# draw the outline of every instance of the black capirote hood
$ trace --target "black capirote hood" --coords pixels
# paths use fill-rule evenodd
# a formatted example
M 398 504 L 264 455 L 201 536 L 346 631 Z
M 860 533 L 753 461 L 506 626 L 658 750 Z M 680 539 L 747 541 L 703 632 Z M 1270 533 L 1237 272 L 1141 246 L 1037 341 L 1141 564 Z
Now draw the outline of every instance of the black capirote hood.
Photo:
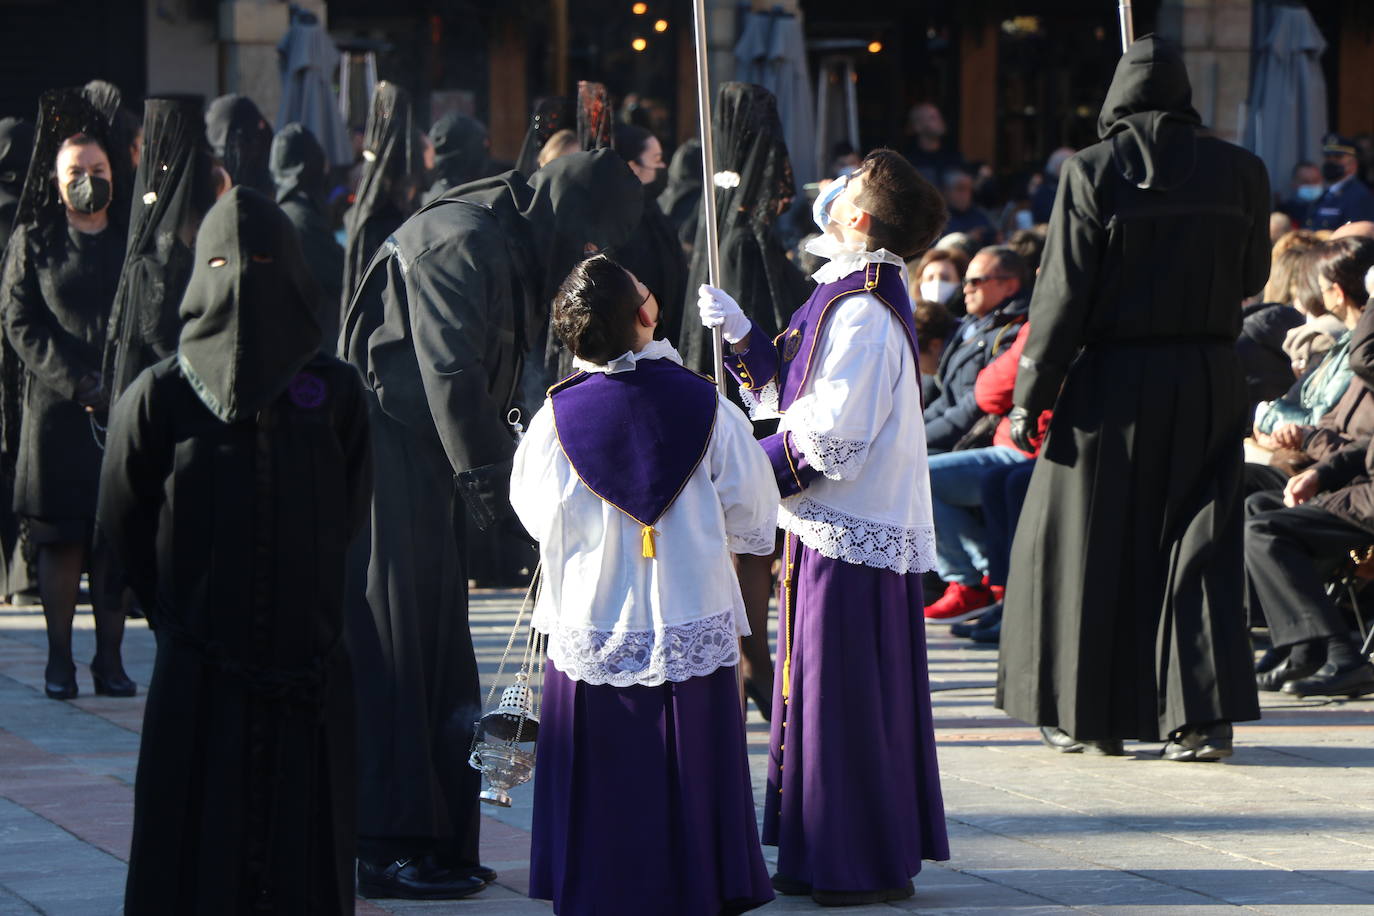
M 196 240 L 194 269 L 179 312 L 184 323 L 177 354 L 181 370 L 205 406 L 225 423 L 251 418 L 277 398 L 319 349 L 322 332 L 316 312 L 319 296 L 310 277 L 294 227 L 274 202 L 248 187 L 236 186 L 222 196 L 205 217 Z
M 1181 48 L 1176 43 L 1150 34 L 1134 42 L 1119 62 L 1098 119 L 1098 138 L 1112 141 L 1115 164 L 1126 178 L 1143 189 L 1168 190 L 1181 184 L 1191 176 L 1195 162 L 1196 129 L 1202 122 L 1191 101 L 1191 87 Z
M 302 196 L 323 213 L 328 191 L 328 166 L 323 148 L 311 132 L 300 123 L 293 122 L 286 125 L 274 136 L 270 150 L 270 169 L 276 188 L 276 201 L 282 203 L 292 196 Z

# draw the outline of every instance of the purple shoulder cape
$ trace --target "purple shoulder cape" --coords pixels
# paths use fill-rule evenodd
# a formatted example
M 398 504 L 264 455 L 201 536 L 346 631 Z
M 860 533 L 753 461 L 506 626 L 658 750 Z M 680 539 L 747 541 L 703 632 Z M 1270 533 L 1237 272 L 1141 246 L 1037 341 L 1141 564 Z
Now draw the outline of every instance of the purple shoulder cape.
M 884 304 L 899 320 L 907 336 L 914 358 L 919 356 L 913 312 L 899 266 L 891 264 L 870 263 L 864 269 L 818 288 L 803 306 L 794 313 L 787 329 L 775 341 L 780 360 L 779 409 L 783 412 L 795 401 L 813 371 L 822 329 L 837 304 L 845 297 L 860 292 L 869 292 Z
M 705 455 L 714 428 L 717 406 L 716 387 L 711 381 L 666 358 L 639 361 L 634 371 L 611 374 L 580 372 L 550 389 L 555 431 L 563 451 L 579 478 L 592 492 L 643 526 L 643 556 L 656 556 L 654 525 L 674 502 Z

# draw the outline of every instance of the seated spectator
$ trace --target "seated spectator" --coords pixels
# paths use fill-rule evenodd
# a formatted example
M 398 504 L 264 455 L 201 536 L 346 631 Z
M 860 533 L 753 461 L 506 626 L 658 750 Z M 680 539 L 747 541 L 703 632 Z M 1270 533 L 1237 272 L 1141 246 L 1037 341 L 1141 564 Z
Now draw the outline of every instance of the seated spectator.
M 911 282 L 910 296 L 912 301 L 924 300 L 941 304 L 950 309 L 953 314 L 961 315 L 965 312 L 962 294 L 962 282 L 969 260 L 960 249 L 954 248 L 947 249 L 933 248 L 925 252 L 914 269 L 910 270 Z
M 1022 229 L 1015 232 L 1009 239 L 1007 245 L 1021 255 L 1026 264 L 1027 271 L 1032 278 L 1032 282 L 1038 271 L 1045 243 L 1045 232 L 1043 226 L 1038 228 Z
M 1320 170 L 1313 162 L 1301 161 L 1293 168 L 1288 196 L 1278 204 L 1277 211 L 1288 217 L 1292 225 L 1299 226 L 1304 224 L 1313 203 L 1322 196 L 1324 189 Z
M 1364 274 L 1374 263 L 1374 240 L 1352 237 L 1325 243 L 1311 255 L 1326 309 L 1342 322 L 1346 330 L 1318 366 L 1292 387 L 1288 393 L 1262 410 L 1255 424 L 1256 441 L 1262 446 L 1271 449 L 1279 446 L 1271 437 L 1277 428 L 1290 424 L 1314 425 L 1341 399 L 1352 376 L 1349 361 L 1350 330 L 1355 327 L 1368 298 L 1363 282 Z
M 1281 243 L 1274 245 L 1269 279 L 1257 302 L 1244 307 L 1242 313 L 1242 332 L 1237 341 L 1237 353 L 1246 376 L 1251 416 L 1259 402 L 1278 399 L 1292 387 L 1295 375 L 1291 362 L 1283 347 L 1288 332 L 1304 324 L 1305 314 L 1296 307 L 1298 281 L 1305 278 L 1307 244 Z
M 933 517 L 936 531 L 937 571 L 947 586 L 942 596 L 924 609 L 927 622 L 955 622 L 982 615 L 1002 599 L 1010 551 L 1010 541 L 1005 510 L 1000 515 L 1001 529 L 994 538 L 981 511 L 982 483 L 994 470 L 1031 463 L 1035 452 L 1023 452 L 1011 441 L 1009 418 L 1017 370 L 1027 334 L 1021 333 L 1015 342 L 978 374 L 974 387 L 975 402 L 985 418 L 997 418 L 990 445 L 930 456 L 930 473 Z M 990 584 L 992 553 L 997 552 L 1002 585 Z M 1040 417 L 1037 449 L 1048 427 L 1051 412 L 1045 411 Z
M 1050 154 L 1043 173 L 1043 180 L 1035 190 L 1031 198 L 1031 211 L 1033 222 L 1037 225 L 1048 224 L 1058 190 L 1060 174 L 1065 162 L 1074 155 L 1075 150 L 1069 147 L 1060 147 Z
M 964 159 L 958 151 L 947 147 L 945 142 L 947 131 L 946 123 L 939 108 L 931 102 L 923 102 L 914 106 L 909 112 L 907 126 L 908 141 L 902 151 L 926 180 L 937 187 L 944 174 L 952 170 L 965 168 Z
M 1311 205 L 1304 224 L 1307 228 L 1321 230 L 1335 230 L 1349 222 L 1374 219 L 1374 195 L 1358 176 L 1357 150 L 1350 139 L 1332 133 L 1324 139 L 1321 175 L 1327 190 Z
M 948 212 L 948 221 L 943 231 L 947 234 L 957 232 L 968 236 L 977 247 L 994 244 L 998 241 L 996 226 L 989 214 L 974 203 L 974 179 L 967 172 L 955 169 L 944 174 L 941 184 Z
M 922 388 L 922 404 L 930 403 L 938 394 L 937 374 L 941 357 L 948 341 L 959 326 L 959 322 L 942 304 L 921 299 L 912 292 L 914 322 L 918 347 L 918 359 Z
M 964 282 L 967 317 L 946 348 L 940 363 L 938 377 L 939 396 L 926 405 L 924 413 L 928 448 L 931 455 L 949 451 L 971 430 L 981 413 L 976 402 L 974 388 L 977 376 L 995 356 L 1011 345 L 1020 330 L 1029 306 L 1028 292 L 1029 279 L 1024 262 L 1016 252 L 1007 247 L 992 247 L 979 252 L 970 263 Z

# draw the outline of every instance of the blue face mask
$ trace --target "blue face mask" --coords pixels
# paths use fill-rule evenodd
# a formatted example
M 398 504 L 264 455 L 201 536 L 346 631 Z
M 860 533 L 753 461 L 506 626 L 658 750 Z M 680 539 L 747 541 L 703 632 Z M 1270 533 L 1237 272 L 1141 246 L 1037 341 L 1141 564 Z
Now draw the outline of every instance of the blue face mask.
M 1323 185 L 1319 184 L 1312 184 L 1299 186 L 1296 191 L 1296 196 L 1298 200 L 1305 202 L 1311 202 L 1317 200 L 1322 196 L 1324 189 Z
M 827 229 L 830 219 L 830 209 L 833 203 L 846 189 L 850 176 L 846 175 L 831 183 L 817 198 L 813 206 L 813 219 L 818 228 L 823 232 Z

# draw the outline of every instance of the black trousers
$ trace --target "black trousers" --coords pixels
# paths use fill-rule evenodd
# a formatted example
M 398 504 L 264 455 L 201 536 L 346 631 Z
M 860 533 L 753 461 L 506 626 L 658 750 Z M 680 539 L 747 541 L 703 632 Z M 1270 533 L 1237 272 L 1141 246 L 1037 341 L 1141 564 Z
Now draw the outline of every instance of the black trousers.
M 1272 644 L 1278 647 L 1345 634 L 1348 629 L 1338 608 L 1324 591 L 1324 583 L 1348 557 L 1348 551 L 1374 543 L 1374 534 L 1311 503 L 1291 508 L 1284 507 L 1282 493 L 1258 492 L 1246 500 L 1245 558 L 1252 613 L 1257 603 L 1269 625 Z

